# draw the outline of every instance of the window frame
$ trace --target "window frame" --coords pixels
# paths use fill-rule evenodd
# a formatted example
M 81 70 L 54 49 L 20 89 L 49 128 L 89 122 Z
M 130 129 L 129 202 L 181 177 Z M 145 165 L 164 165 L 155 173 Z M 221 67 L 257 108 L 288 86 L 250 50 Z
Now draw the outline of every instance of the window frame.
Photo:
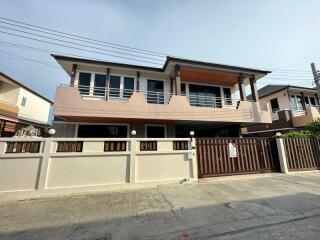
M 21 106 L 25 107 L 27 102 L 27 97 L 23 96 L 21 100 Z
M 86 73 L 91 74 L 90 83 L 90 90 L 88 95 L 82 94 L 80 94 L 86 97 L 105 98 L 105 96 L 104 96 L 94 95 L 95 77 L 96 73 L 98 75 L 107 75 L 106 72 L 97 71 L 77 70 L 76 75 L 75 83 L 74 86 L 78 88 L 79 84 L 80 73 Z M 120 77 L 120 97 L 111 97 L 112 100 L 121 99 L 129 99 L 123 97 L 124 78 L 126 77 L 129 78 L 133 78 L 134 80 L 134 87 L 133 92 L 136 91 L 137 85 L 137 78 L 135 75 L 123 74 L 119 74 L 116 72 L 114 73 L 111 71 L 110 70 L 108 82 L 109 81 L 111 76 L 116 76 Z M 107 96 L 109 100 L 109 91 L 106 91 L 108 92 L 104 95 L 108 95 Z
M 146 78 L 146 87 L 147 99 L 146 99 L 148 103 L 153 104 L 164 104 L 166 101 L 165 83 L 165 80 L 156 78 Z M 162 91 L 163 97 L 163 102 L 160 101 L 159 103 L 153 102 L 149 102 L 148 99 L 148 92 L 152 92 L 154 91 L 149 91 L 148 88 L 148 82 L 151 81 L 155 81 L 162 82 L 163 84 L 163 93 Z
M 280 110 L 279 101 L 277 97 L 273 98 L 269 100 L 271 109 L 272 112 L 275 113 L 279 111 Z M 277 106 L 277 108 L 273 108 L 272 105 L 272 101 L 275 100 L 276 100 Z

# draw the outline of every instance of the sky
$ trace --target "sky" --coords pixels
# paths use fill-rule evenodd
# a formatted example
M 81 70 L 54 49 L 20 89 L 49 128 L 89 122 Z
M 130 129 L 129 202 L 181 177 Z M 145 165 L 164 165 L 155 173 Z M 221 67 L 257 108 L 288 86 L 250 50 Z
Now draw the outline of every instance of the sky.
M 45 0 L 0 0 L 0 17 L 102 41 L 165 54 L 175 56 L 212 62 L 248 67 L 255 67 L 275 71 L 269 78 L 265 78 L 258 81 L 258 88 L 268 84 L 288 84 L 312 87 L 312 79 L 310 63 L 315 62 L 320 69 L 320 19 L 319 14 L 320 0 L 172 0 L 124 0 L 120 1 L 96 0 L 57 0 L 53 1 Z M 15 27 L 4 23 L 9 21 L 0 18 L 0 70 L 10 76 L 52 100 L 54 99 L 56 85 L 69 83 L 69 77 L 51 56 L 50 52 L 81 56 L 119 62 L 162 67 L 162 61 L 157 65 L 118 58 L 74 49 L 66 48 L 9 35 L 2 32 L 22 34 L 8 29 Z M 8 43 L 26 46 L 34 49 L 9 46 Z M 77 43 L 70 46 L 77 47 Z

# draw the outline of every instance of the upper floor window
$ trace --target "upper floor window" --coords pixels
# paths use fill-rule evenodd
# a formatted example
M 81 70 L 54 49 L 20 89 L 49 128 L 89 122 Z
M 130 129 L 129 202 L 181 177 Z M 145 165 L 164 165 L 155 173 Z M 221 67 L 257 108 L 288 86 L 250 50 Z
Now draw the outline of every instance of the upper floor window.
M 303 109 L 302 102 L 302 97 L 300 96 L 295 95 L 291 95 L 290 97 L 290 101 L 292 109 L 295 110 L 301 110 Z
M 232 105 L 231 89 L 229 88 L 223 88 L 224 100 L 224 104 L 227 105 Z
M 278 99 L 276 98 L 272 99 L 270 101 L 272 112 L 280 111 L 279 110 L 279 106 Z
M 163 81 L 155 80 L 149 80 L 148 78 L 147 85 L 147 102 L 149 103 L 164 104 L 164 85 Z
M 123 97 L 126 98 L 130 98 L 130 97 L 132 94 L 134 90 L 134 78 L 130 77 L 124 77 L 123 88 Z
M 23 97 L 21 102 L 21 106 L 25 106 L 26 104 L 26 102 L 27 98 L 25 97 Z
M 317 104 L 315 98 L 316 97 L 310 97 L 310 102 L 312 106 L 317 106 Z
M 89 73 L 85 73 L 81 72 L 79 75 L 78 86 L 78 88 L 81 94 L 84 95 L 89 95 L 90 91 L 91 74 Z
M 116 76 L 112 75 L 110 76 L 109 91 L 109 97 L 111 98 L 116 97 L 120 97 L 120 86 L 121 78 L 120 76 Z
M 306 106 L 317 106 L 317 104 L 315 98 L 316 97 L 310 96 L 311 97 L 307 96 L 305 98 L 305 102 Z
M 95 73 L 94 88 L 93 95 L 100 96 L 104 96 L 105 94 L 105 87 L 106 79 L 106 75 L 96 74 Z

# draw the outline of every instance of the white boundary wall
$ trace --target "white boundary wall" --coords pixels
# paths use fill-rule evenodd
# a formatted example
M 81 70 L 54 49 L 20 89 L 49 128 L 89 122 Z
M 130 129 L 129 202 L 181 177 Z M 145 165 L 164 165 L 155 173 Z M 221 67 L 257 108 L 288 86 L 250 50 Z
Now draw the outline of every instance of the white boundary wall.
M 166 181 L 197 180 L 197 170 L 195 142 L 188 139 L 177 139 L 171 138 L 159 139 L 119 138 L 115 139 L 73 138 L 41 138 L 37 139 L 23 138 L 2 138 L 0 141 L 0 192 L 16 192 L 20 191 L 35 192 L 64 189 L 68 189 L 72 192 L 79 188 L 88 190 L 92 187 L 112 185 L 131 185 L 135 183 L 161 182 Z M 6 153 L 7 146 L 8 142 L 24 142 L 27 141 L 41 141 L 40 153 Z M 83 141 L 83 147 L 82 152 L 57 152 L 57 141 Z M 125 151 L 104 152 L 104 141 L 126 141 L 127 146 Z M 140 151 L 140 141 L 157 141 L 157 151 Z M 188 150 L 173 150 L 173 140 L 182 141 L 188 141 Z

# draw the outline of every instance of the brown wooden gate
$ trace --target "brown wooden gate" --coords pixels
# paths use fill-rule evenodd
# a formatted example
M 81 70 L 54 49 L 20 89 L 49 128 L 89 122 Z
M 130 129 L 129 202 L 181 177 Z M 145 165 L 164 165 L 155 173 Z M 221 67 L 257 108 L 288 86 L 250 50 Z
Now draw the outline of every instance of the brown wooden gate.
M 293 138 L 283 139 L 284 143 L 285 153 L 286 153 L 287 163 L 289 171 L 313 170 L 320 169 L 320 137 L 315 137 L 313 138 Z
M 206 177 L 226 175 L 231 175 L 253 173 L 259 173 L 276 171 L 276 172 L 280 171 L 278 155 L 275 139 L 269 138 L 197 138 L 196 141 L 197 150 L 198 172 L 198 177 Z M 229 143 L 236 143 L 237 157 L 230 157 L 229 154 L 228 147 Z

